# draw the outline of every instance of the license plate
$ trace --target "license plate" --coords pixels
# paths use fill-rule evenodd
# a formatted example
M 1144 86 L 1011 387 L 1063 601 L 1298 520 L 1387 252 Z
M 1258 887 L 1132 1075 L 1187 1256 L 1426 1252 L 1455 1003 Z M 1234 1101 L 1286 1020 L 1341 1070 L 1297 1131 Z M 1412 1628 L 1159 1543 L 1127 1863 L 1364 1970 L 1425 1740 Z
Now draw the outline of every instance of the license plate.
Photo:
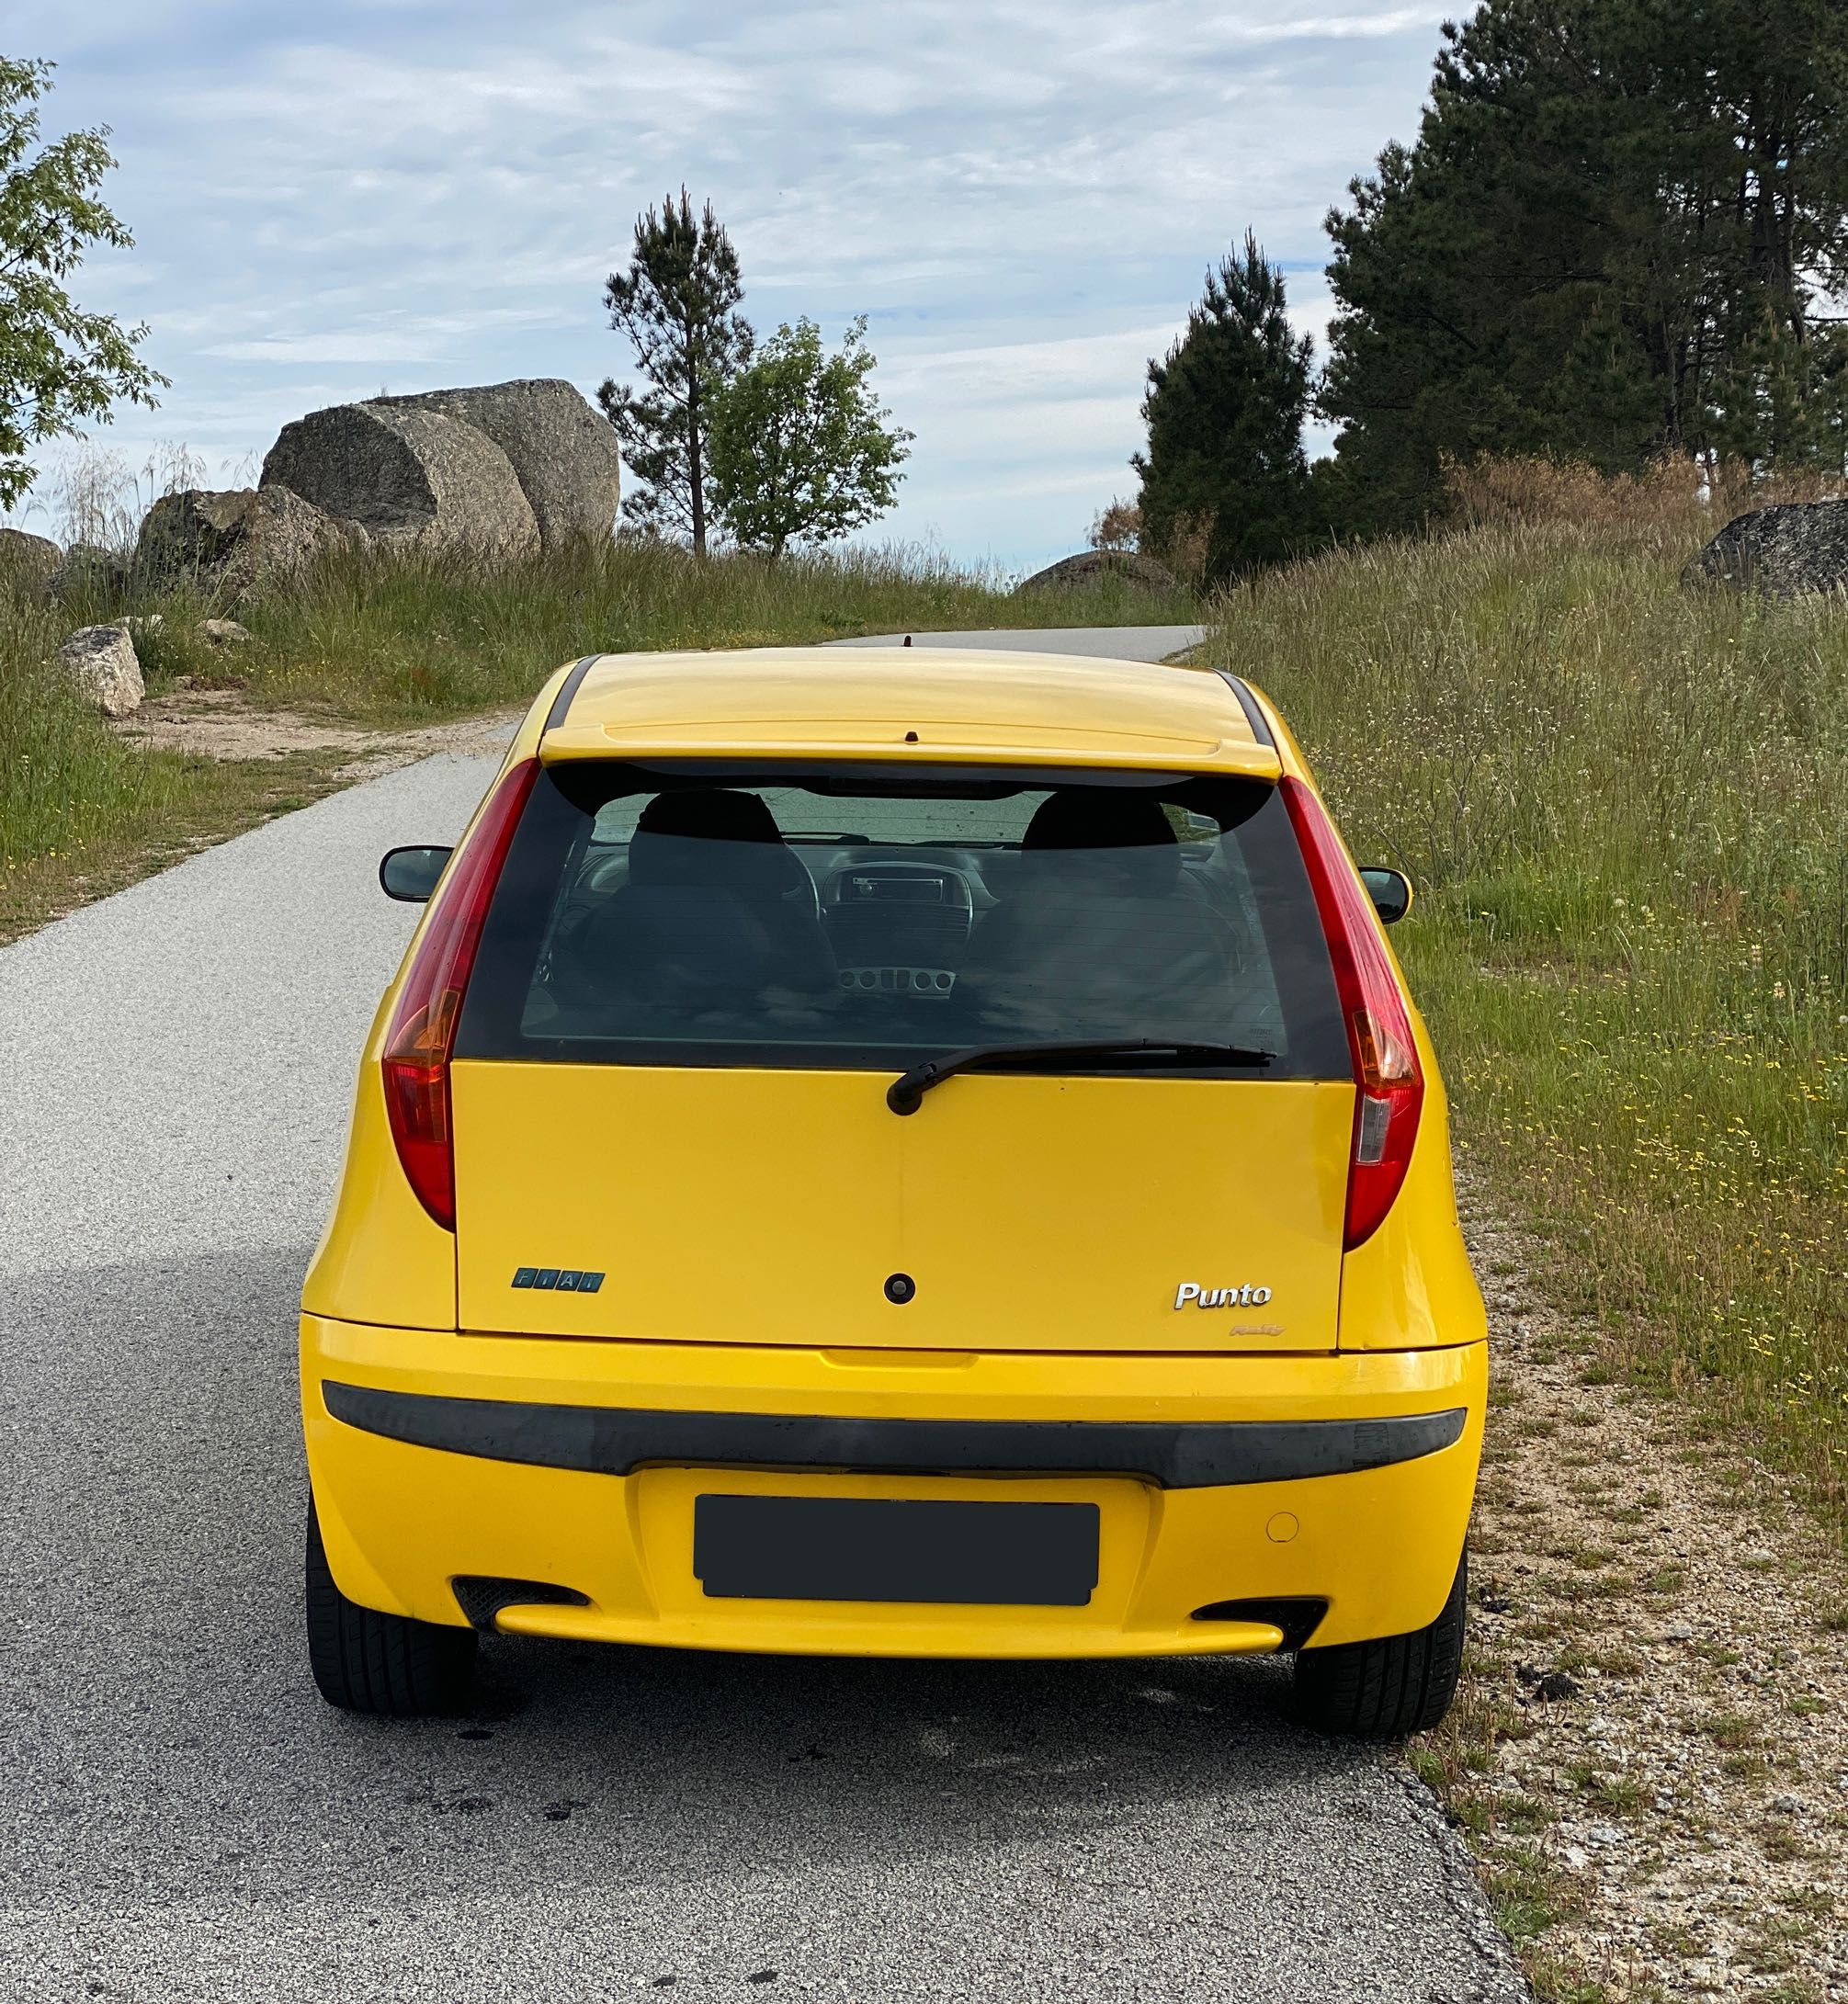
M 694 1501 L 693 1569 L 708 1597 L 938 1603 L 1083 1606 L 1097 1584 L 1101 1511 L 1093 1503 L 1033 1503 L 701 1494 Z

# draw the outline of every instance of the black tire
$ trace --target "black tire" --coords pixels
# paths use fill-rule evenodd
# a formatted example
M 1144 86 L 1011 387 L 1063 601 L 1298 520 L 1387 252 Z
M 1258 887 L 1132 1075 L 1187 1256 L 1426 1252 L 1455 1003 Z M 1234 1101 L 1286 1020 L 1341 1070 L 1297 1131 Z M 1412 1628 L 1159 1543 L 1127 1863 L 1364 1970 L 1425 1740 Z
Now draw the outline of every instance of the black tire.
M 358 1714 L 402 1717 L 448 1715 L 465 1708 L 472 1684 L 478 1636 L 471 1628 L 432 1624 L 371 1610 L 348 1600 L 334 1583 L 326 1559 L 316 1514 L 311 1501 L 306 1538 L 306 1623 L 310 1668 L 322 1696 L 333 1706 Z
M 1294 1691 L 1298 1715 L 1314 1729 L 1332 1735 L 1389 1738 L 1432 1729 L 1446 1716 L 1454 1697 L 1460 1672 L 1467 1617 L 1467 1556 L 1461 1560 L 1446 1603 L 1432 1625 L 1410 1634 L 1299 1651 L 1295 1664 Z

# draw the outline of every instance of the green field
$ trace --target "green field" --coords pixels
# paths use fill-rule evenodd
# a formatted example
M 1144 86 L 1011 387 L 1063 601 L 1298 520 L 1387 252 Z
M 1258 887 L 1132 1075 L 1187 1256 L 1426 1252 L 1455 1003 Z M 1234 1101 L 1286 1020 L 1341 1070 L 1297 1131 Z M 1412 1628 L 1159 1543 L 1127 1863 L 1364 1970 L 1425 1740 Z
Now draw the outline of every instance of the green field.
M 158 629 L 139 628 L 138 644 L 152 695 L 186 674 L 210 681 L 236 677 L 248 702 L 385 728 L 421 724 L 526 700 L 557 663 L 589 651 L 799 643 L 896 629 L 1191 621 L 1198 617 L 1193 597 L 1105 585 L 1094 591 L 1013 594 L 1003 581 L 910 550 L 766 560 L 736 555 L 698 561 L 670 545 L 621 542 L 491 569 L 461 557 L 340 555 L 294 590 L 242 606 L 183 587 L 108 594 L 57 610 L 0 584 L 0 938 L 20 932 L 62 906 L 109 889 L 189 843 L 229 832 L 327 787 L 341 757 L 300 755 L 271 765 L 225 764 L 126 746 L 65 692 L 48 661 L 73 627 L 127 615 L 161 615 Z M 256 637 L 232 657 L 192 638 L 200 616 L 232 612 Z
M 1662 1387 L 1804 1479 L 1814 1501 L 1848 1525 L 1848 626 L 1842 601 L 1780 606 L 1678 583 L 1679 568 L 1711 526 L 1697 509 L 1652 509 L 1587 506 L 1576 524 L 1502 522 L 1445 538 L 1333 554 L 1264 576 L 1221 606 L 1208 652 L 1266 687 L 1289 717 L 1360 859 L 1399 863 L 1422 894 L 1395 937 L 1442 1053 L 1457 1108 L 1460 1161 L 1543 1245 L 1540 1287 L 1602 1327 L 1609 1367 Z

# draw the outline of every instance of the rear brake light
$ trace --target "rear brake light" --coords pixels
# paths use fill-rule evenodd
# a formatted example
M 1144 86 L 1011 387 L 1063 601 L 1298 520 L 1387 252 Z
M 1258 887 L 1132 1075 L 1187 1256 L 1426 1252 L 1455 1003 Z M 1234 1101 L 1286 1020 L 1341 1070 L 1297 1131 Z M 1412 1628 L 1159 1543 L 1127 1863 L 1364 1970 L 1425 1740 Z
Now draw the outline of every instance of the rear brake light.
M 486 914 L 516 826 L 538 774 L 538 760 L 528 758 L 506 772 L 451 860 L 433 902 L 385 1036 L 382 1072 L 389 1123 L 402 1166 L 415 1194 L 433 1219 L 447 1229 L 455 1229 L 455 1197 L 449 1064 L 461 1008 Z
M 1400 1192 L 1409 1167 L 1422 1112 L 1424 1084 L 1408 1008 L 1369 898 L 1320 800 L 1303 781 L 1285 776 L 1280 785 L 1310 880 L 1330 953 L 1349 1042 L 1357 1093 L 1343 1240 L 1347 1250 L 1362 1244 L 1381 1224 Z

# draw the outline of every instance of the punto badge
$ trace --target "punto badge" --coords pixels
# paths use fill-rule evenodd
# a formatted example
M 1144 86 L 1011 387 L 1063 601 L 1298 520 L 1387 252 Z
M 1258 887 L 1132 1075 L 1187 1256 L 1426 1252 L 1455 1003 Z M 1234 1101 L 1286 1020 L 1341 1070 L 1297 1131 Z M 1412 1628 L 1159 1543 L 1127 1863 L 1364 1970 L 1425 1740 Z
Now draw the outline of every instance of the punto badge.
M 1190 1304 L 1205 1308 L 1213 1308 L 1259 1306 L 1268 1303 L 1272 1297 L 1272 1289 L 1265 1285 L 1246 1285 L 1226 1287 L 1205 1287 L 1197 1284 L 1188 1282 L 1178 1285 L 1173 1307 L 1177 1310 Z

